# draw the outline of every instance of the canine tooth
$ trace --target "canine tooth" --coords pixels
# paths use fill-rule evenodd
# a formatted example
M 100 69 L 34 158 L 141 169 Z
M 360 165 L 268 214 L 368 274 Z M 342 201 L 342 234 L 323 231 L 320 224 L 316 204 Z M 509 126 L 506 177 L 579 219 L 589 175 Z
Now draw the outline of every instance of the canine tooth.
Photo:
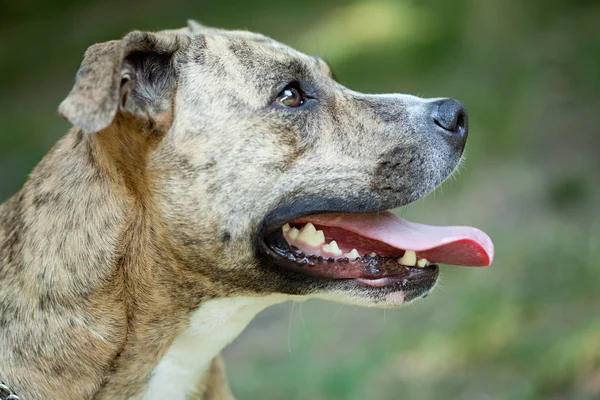
M 342 254 L 342 252 L 339 248 L 336 241 L 334 240 L 329 243 L 329 248 L 327 251 L 332 254 L 338 256 Z
M 429 263 L 427 259 L 419 259 L 417 262 L 417 266 L 423 268 L 429 265 Z
M 298 238 L 299 234 L 300 231 L 297 228 L 293 227 L 288 231 L 288 235 L 290 239 L 295 240 Z
M 398 263 L 403 265 L 410 266 L 415 266 L 417 261 L 416 256 L 416 252 L 411 250 L 406 250 L 403 256 L 397 260 Z
M 345 256 L 352 260 L 358 258 L 360 258 L 360 255 L 356 249 L 352 249 L 352 251 L 348 253 L 345 254 Z
M 291 228 L 289 224 L 287 222 L 284 226 L 283 224 L 282 231 L 285 233 L 289 231 L 290 231 Z
M 374 252 L 371 252 L 370 255 L 371 257 L 375 257 L 378 255 Z

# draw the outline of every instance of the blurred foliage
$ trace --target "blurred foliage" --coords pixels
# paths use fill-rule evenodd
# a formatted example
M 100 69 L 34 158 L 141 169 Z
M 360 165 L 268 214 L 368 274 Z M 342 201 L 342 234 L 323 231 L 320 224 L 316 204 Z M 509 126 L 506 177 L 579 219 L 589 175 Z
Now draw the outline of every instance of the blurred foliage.
M 318 53 L 331 63 L 339 79 L 352 89 L 369 92 L 406 92 L 428 97 L 447 96 L 459 98 L 468 106 L 471 130 L 467 159 L 457 179 L 448 181 L 438 192 L 401 211 L 403 216 L 429 223 L 479 225 L 495 240 L 497 255 L 493 267 L 485 269 L 443 268 L 440 287 L 426 300 L 400 310 L 370 310 L 314 301 L 275 307 L 260 315 L 226 353 L 232 386 L 241 399 L 600 399 L 600 226 L 600 5 L 599 1 L 536 0 L 472 0 L 274 1 L 209 0 L 61 1 L 22 0 L 3 4 L 0 16 L 0 127 L 0 202 L 20 188 L 28 172 L 70 126 L 56 114 L 56 107 L 69 90 L 85 47 L 93 43 L 118 38 L 133 29 L 155 30 L 182 26 L 189 17 L 208 25 L 258 31 L 310 53 Z

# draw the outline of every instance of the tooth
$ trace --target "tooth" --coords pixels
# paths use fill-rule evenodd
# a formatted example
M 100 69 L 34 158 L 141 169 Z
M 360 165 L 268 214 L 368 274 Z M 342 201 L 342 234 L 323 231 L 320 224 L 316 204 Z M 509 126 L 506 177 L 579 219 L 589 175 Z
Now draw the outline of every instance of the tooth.
M 297 239 L 299 235 L 299 231 L 297 228 L 293 227 L 288 231 L 288 235 L 290 239 L 295 240 Z
M 348 253 L 345 254 L 345 256 L 352 260 L 358 258 L 360 258 L 360 255 L 356 249 L 352 249 L 352 251 Z
M 309 222 L 301 229 L 301 232 L 312 235 L 313 234 L 316 232 L 316 229 L 313 224 Z
M 417 263 L 417 266 L 423 268 L 429 265 L 429 263 L 427 259 L 419 259 Z
M 328 246 L 329 246 L 328 252 L 336 256 L 340 256 L 342 253 L 342 252 L 339 248 L 336 241 L 334 240 L 330 242 Z
M 410 266 L 415 266 L 417 261 L 416 256 L 416 252 L 411 250 L 406 250 L 403 256 L 397 260 L 398 263 L 403 265 Z
M 325 239 L 323 231 L 317 231 L 313 224 L 309 222 L 301 229 L 299 233 L 298 240 L 303 242 L 311 246 L 318 246 L 325 242 Z
M 371 257 L 375 257 L 378 255 L 374 252 L 373 252 L 371 253 L 370 254 Z
M 314 238 L 315 237 L 319 241 L 318 243 L 319 245 L 323 243 L 325 243 L 325 239 L 324 232 L 321 230 L 316 231 Z
M 290 231 L 291 228 L 289 224 L 287 223 L 282 227 L 282 231 L 285 233 L 289 231 Z
M 307 223 L 299 232 L 298 241 L 303 241 L 308 243 L 312 237 L 316 232 L 316 230 L 313 224 L 311 223 Z

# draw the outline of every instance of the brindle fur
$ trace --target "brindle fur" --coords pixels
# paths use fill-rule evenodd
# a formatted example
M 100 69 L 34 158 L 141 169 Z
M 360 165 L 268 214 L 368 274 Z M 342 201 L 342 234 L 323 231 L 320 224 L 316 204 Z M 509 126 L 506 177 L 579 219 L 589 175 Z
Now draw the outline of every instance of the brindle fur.
M 132 32 L 121 40 L 93 45 L 87 50 L 73 89 L 60 107 L 60 112 L 75 125 L 38 164 L 21 191 L 0 206 L 0 377 L 25 399 L 116 399 L 141 397 L 154 367 L 176 336 L 185 329 L 192 312 L 209 299 L 243 296 L 256 297 L 279 293 L 290 296 L 330 298 L 363 305 L 385 305 L 382 292 L 363 290 L 350 283 L 321 280 L 262 265 L 255 250 L 256 230 L 262 218 L 275 207 L 305 199 L 333 199 L 356 211 L 381 210 L 408 203 L 433 190 L 455 167 L 461 155 L 440 137 L 423 134 L 411 108 L 425 101 L 406 95 L 379 96 L 356 93 L 336 82 L 328 66 L 320 59 L 303 54 L 262 35 L 246 32 L 209 29 L 192 22 L 188 28 L 154 33 Z M 308 83 L 319 102 L 306 109 L 283 109 L 272 100 L 291 79 Z M 197 398 L 216 399 L 231 397 L 217 359 L 198 384 Z

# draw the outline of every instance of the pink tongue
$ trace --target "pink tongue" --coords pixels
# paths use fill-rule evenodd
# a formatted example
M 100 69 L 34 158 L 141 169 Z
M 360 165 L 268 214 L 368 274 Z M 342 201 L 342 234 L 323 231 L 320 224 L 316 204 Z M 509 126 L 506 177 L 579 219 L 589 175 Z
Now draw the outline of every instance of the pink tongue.
M 433 263 L 439 263 L 468 266 L 489 266 L 493 260 L 494 248 L 491 239 L 483 232 L 473 227 L 459 226 L 434 226 L 415 223 L 404 220 L 389 212 L 367 214 L 354 214 L 336 213 L 315 215 L 298 219 L 292 222 L 304 224 L 311 221 L 314 225 L 334 227 L 343 229 L 364 237 L 382 242 L 399 249 L 416 251 L 419 258 L 424 258 Z

